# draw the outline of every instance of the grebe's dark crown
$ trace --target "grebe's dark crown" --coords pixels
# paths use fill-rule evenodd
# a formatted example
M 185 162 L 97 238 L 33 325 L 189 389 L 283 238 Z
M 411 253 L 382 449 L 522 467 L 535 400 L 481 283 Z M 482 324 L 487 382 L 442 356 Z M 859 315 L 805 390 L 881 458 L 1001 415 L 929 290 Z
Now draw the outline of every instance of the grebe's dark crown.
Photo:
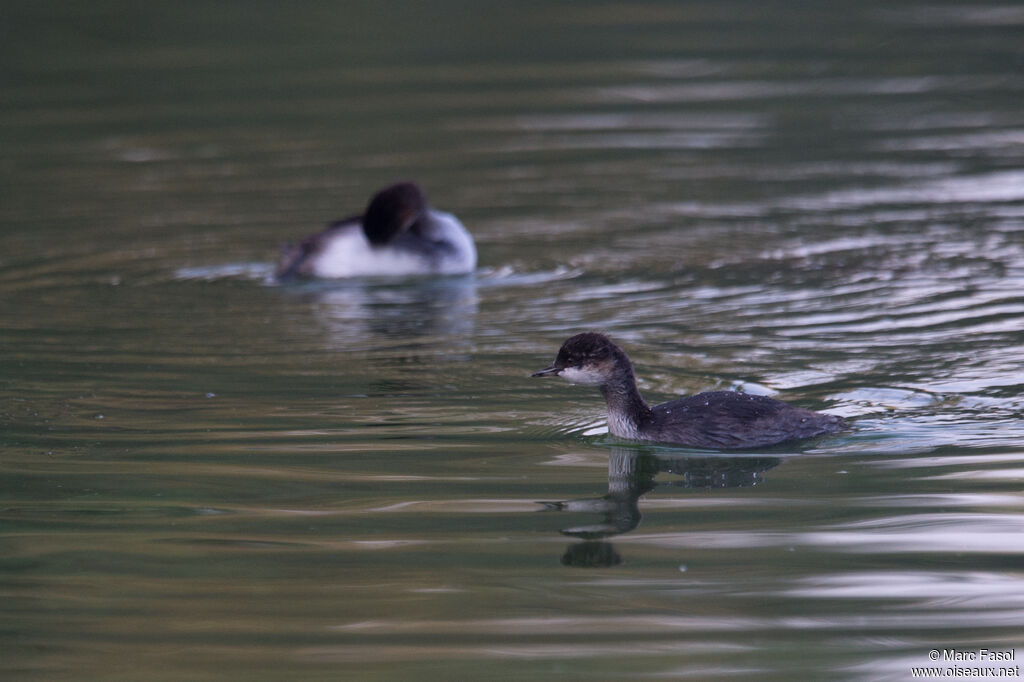
M 571 337 L 563 343 L 557 354 L 556 363 L 565 367 L 570 366 L 579 366 L 589 363 L 601 362 L 618 353 L 623 353 L 606 335 L 595 332 L 584 332 Z

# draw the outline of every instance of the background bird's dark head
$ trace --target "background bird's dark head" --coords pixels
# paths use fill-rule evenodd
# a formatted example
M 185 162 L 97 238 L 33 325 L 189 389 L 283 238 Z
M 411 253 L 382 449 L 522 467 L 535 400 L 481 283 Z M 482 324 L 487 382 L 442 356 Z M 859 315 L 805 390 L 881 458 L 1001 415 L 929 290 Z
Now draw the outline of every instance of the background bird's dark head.
M 388 243 L 397 235 L 407 230 L 421 217 L 428 207 L 427 198 L 421 187 L 413 182 L 399 182 L 382 189 L 373 196 L 364 213 L 362 222 L 365 235 L 372 245 L 382 245 Z

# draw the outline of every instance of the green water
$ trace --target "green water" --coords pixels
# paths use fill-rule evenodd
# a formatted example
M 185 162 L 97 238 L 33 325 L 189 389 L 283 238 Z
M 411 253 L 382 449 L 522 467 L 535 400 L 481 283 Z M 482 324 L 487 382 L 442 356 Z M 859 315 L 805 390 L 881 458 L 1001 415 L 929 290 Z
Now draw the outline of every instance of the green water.
M 1024 11 L 1014 3 L 871 2 L 846 5 L 742 2 L 549 3 L 5 3 L 0 22 L 0 677 L 13 680 L 910 679 L 932 650 L 1011 650 L 1024 657 L 1024 368 Z M 743 388 L 852 418 L 850 433 L 737 457 L 622 442 L 608 436 L 597 391 L 528 377 L 549 363 L 563 339 L 587 328 L 606 331 L 629 351 L 649 400 L 715 388 Z M 471 277 L 277 286 L 271 277 L 278 246 L 361 208 L 375 189 L 398 178 L 418 178 L 438 208 L 457 214 L 476 237 L 481 266 Z

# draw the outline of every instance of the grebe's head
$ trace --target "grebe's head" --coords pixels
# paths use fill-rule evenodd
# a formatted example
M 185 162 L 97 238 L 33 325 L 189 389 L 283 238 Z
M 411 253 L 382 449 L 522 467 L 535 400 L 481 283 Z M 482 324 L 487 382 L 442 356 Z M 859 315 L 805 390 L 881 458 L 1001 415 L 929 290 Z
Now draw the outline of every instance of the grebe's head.
M 625 353 L 605 335 L 593 331 L 574 335 L 563 343 L 552 365 L 530 376 L 534 377 L 559 376 L 573 383 L 587 385 L 602 385 L 624 370 L 631 373 L 632 367 Z
M 421 187 L 414 182 L 399 182 L 382 189 L 373 196 L 364 213 L 362 222 L 365 235 L 371 244 L 377 246 L 388 243 L 397 235 L 409 229 L 428 209 L 427 199 Z

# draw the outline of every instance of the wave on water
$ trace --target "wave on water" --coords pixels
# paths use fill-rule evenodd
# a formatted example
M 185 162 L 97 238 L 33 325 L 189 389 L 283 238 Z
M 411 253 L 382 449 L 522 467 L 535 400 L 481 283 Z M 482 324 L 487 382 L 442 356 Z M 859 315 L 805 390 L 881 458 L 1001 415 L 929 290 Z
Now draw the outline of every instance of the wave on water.
M 275 269 L 273 264 L 264 262 L 248 262 L 246 263 L 231 263 L 208 266 L 179 268 L 174 273 L 174 280 L 190 281 L 202 281 L 209 282 L 227 279 L 237 279 L 255 281 L 263 283 L 273 283 Z

